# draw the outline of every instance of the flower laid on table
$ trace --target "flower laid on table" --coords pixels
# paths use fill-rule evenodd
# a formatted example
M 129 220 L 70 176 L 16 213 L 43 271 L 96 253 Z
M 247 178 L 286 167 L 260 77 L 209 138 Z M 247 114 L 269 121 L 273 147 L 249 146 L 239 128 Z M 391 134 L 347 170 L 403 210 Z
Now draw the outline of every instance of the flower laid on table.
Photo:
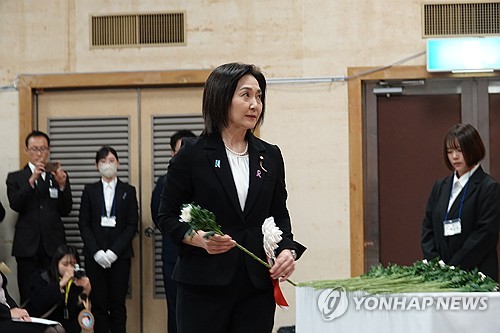
M 410 266 L 403 266 L 395 264 L 390 264 L 385 267 L 381 264 L 374 266 L 366 273 L 360 276 L 348 279 L 337 280 L 314 281 L 302 283 L 299 286 L 308 286 L 319 289 L 332 288 L 341 286 L 347 291 L 356 291 L 361 290 L 373 294 L 396 293 L 425 292 L 493 292 L 498 291 L 499 284 L 476 269 L 469 271 L 462 270 L 458 267 L 449 266 L 437 258 L 430 260 L 417 261 Z
M 213 213 L 194 204 L 184 204 L 181 209 L 181 213 L 179 221 L 187 223 L 190 228 L 190 236 L 199 231 L 204 231 L 208 233 L 203 236 L 207 238 L 216 234 L 223 236 L 225 235 L 222 231 L 220 226 L 216 223 L 216 219 Z M 264 235 L 264 249 L 266 252 L 266 233 L 267 235 L 269 249 L 272 248 L 272 253 L 274 257 L 274 250 L 278 247 L 277 244 L 281 239 L 281 230 L 275 226 L 273 217 L 266 219 L 264 223 L 268 226 Z M 236 242 L 236 246 L 257 261 L 266 267 L 271 269 L 271 265 L 267 263 L 250 251 Z M 288 278 L 286 281 L 295 286 L 296 284 Z M 272 220 L 272 225 L 268 223 Z M 264 232 L 264 224 L 263 226 L 263 234 Z M 269 233 L 268 231 L 273 231 Z

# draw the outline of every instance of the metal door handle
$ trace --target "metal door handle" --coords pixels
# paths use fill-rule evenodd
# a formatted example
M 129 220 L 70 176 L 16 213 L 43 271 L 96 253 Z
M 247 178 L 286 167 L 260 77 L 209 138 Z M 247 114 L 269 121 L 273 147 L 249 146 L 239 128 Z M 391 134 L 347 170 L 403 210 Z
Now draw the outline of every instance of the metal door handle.
M 154 228 L 150 226 L 150 227 L 145 228 L 144 231 L 144 235 L 147 237 L 153 237 L 155 233 L 155 229 Z

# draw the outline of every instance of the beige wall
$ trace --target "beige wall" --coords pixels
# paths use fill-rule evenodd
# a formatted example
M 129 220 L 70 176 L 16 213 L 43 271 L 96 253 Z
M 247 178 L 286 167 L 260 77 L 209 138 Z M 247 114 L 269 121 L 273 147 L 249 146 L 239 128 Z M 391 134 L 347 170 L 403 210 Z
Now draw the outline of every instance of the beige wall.
M 18 169 L 17 91 L 9 89 L 19 73 L 72 73 L 151 70 L 209 69 L 225 62 L 238 61 L 255 63 L 261 67 L 268 78 L 344 77 L 348 67 L 384 66 L 424 51 L 425 43 L 421 36 L 421 0 L 271 0 L 238 1 L 212 0 L 186 1 L 144 0 L 116 1 L 106 0 L 0 0 L 0 88 L 0 131 L 2 162 L 0 166 L 0 178 L 5 179 L 8 170 Z M 328 83 L 270 83 L 266 120 L 261 132 L 263 139 L 280 145 L 285 158 L 290 209 L 297 239 L 309 247 L 292 278 L 297 281 L 346 277 L 350 274 L 349 208 L 349 158 L 347 84 L 343 82 Z M 113 49 L 89 49 L 89 14 L 171 11 L 186 11 L 187 29 L 187 46 Z M 277 326 L 294 324 L 293 306 L 291 311 L 277 311 Z M 13 232 L 14 214 L 10 210 L 7 219 L 0 227 L 0 238 Z M 9 246 L 2 241 L 0 249 L 0 261 L 10 254 Z M 404 65 L 425 65 L 425 56 L 419 56 Z M 0 200 L 6 205 L 5 181 L 0 183 Z M 293 304 L 294 290 L 286 286 L 285 293 Z

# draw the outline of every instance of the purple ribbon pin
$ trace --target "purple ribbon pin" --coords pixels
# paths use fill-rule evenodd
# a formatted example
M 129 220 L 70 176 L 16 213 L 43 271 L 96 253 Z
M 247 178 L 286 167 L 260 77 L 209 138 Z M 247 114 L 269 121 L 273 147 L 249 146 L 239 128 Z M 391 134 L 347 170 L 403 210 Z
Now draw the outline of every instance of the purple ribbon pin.
M 262 178 L 261 173 L 261 171 L 259 170 L 257 170 L 256 176 L 260 178 Z

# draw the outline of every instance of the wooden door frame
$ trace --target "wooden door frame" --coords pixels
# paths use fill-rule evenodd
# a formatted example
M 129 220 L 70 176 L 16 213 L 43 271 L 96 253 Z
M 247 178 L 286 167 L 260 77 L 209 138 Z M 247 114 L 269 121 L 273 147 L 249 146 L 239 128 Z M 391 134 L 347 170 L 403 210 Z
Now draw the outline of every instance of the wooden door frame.
M 425 66 L 400 66 L 391 68 L 369 67 L 348 67 L 348 110 L 349 132 L 349 143 L 350 205 L 350 256 L 351 276 L 357 276 L 364 273 L 365 253 L 365 235 L 364 220 L 365 216 L 364 187 L 365 178 L 364 159 L 364 143 L 363 94 L 363 86 L 365 81 L 426 79 L 436 78 L 449 79 L 477 77 L 499 77 L 500 73 L 471 73 L 463 74 L 441 73 L 428 73 Z
M 23 167 L 28 161 L 26 154 L 21 153 L 25 150 L 25 145 L 24 141 L 26 137 L 35 127 L 35 99 L 36 92 L 40 90 L 63 89 L 90 89 L 131 88 L 160 87 L 178 87 L 203 86 L 211 70 L 176 70 L 172 71 L 150 71 L 128 72 L 92 73 L 54 74 L 28 75 L 22 74 L 18 76 L 18 83 L 17 87 L 19 94 L 19 137 L 20 167 Z

